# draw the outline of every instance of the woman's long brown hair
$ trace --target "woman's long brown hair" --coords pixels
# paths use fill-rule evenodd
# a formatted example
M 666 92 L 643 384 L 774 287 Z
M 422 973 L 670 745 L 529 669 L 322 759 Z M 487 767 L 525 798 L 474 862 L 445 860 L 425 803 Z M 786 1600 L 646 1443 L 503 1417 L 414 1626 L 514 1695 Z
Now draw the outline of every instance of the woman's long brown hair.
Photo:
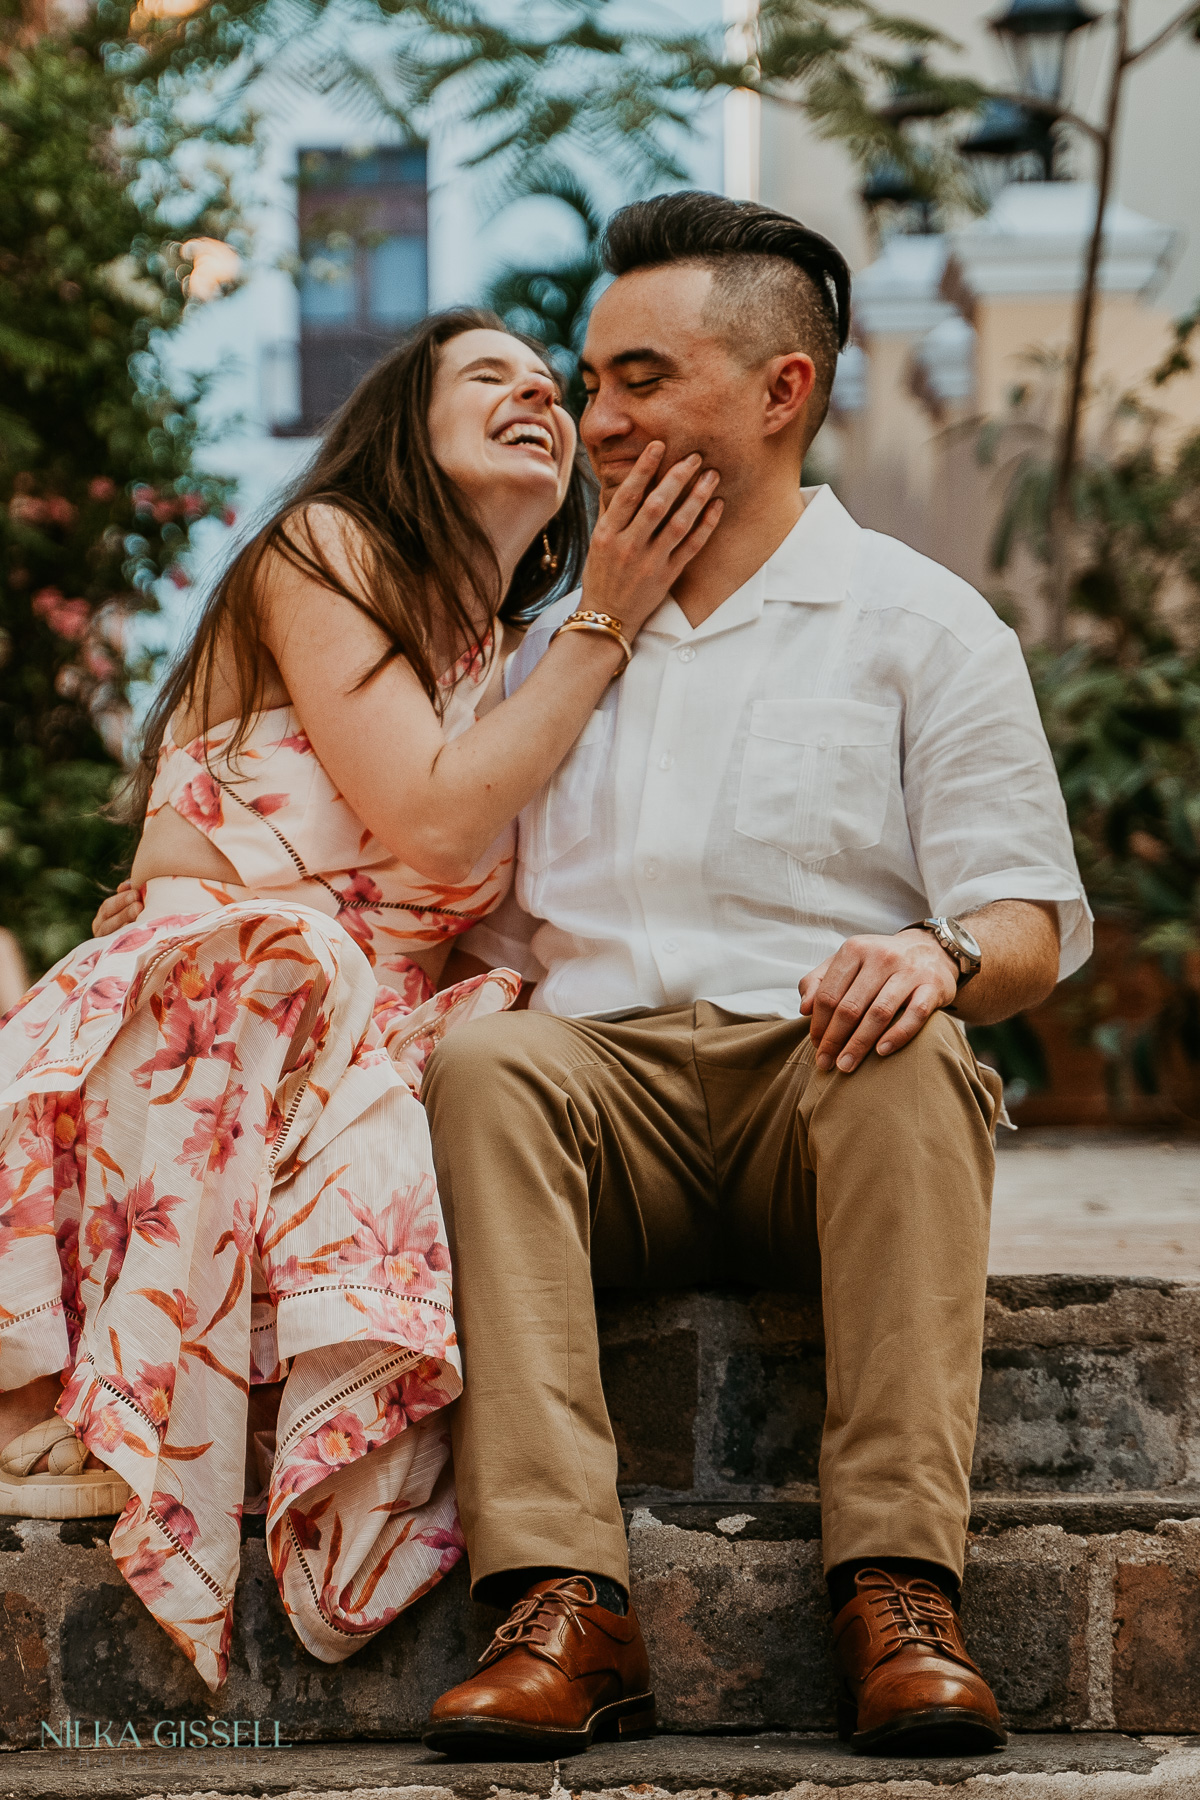
M 577 458 L 564 504 L 546 529 L 557 568 L 544 568 L 540 535 L 521 558 L 506 594 L 493 548 L 460 492 L 436 462 L 427 426 L 439 351 L 450 340 L 475 328 L 502 331 L 543 355 L 543 346 L 510 331 L 497 314 L 464 307 L 432 316 L 366 376 L 328 426 L 319 452 L 266 521 L 224 571 L 207 601 L 190 644 L 174 663 L 147 718 L 140 760 L 122 810 L 133 823 L 143 819 L 166 726 L 181 705 L 199 700 L 203 734 L 210 729 L 210 705 L 217 651 L 236 673 L 239 724 L 223 753 L 235 756 L 263 699 L 269 657 L 259 631 L 259 584 L 264 561 L 273 553 L 351 604 L 378 625 L 388 645 L 359 685 L 364 685 L 397 657 L 405 657 L 434 706 L 441 709 L 436 650 L 449 641 L 482 651 L 485 634 L 477 619 L 519 622 L 532 617 L 556 594 L 577 585 L 586 554 L 589 527 L 583 464 Z M 361 592 L 346 586 L 308 527 L 307 509 L 317 505 L 338 507 L 357 526 L 356 558 L 364 573 Z

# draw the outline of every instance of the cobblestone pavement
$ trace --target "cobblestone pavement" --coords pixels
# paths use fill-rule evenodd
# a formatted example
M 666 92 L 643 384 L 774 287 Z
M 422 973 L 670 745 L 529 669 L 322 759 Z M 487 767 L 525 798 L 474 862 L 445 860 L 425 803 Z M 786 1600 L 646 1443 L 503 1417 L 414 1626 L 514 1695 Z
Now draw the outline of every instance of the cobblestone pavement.
M 993 1274 L 1057 1273 L 1158 1276 L 1200 1281 L 1200 1138 L 1173 1138 L 1143 1133 L 1027 1128 L 999 1134 L 990 1262 Z

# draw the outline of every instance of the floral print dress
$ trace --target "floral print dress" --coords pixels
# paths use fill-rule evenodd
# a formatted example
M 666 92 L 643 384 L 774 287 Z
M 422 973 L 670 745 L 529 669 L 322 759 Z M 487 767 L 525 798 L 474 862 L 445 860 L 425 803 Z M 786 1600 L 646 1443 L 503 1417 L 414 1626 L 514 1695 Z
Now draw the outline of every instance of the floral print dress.
M 504 833 L 462 887 L 439 889 L 402 865 L 361 826 L 318 762 L 291 708 L 260 713 L 233 763 L 222 756 L 233 722 L 188 745 L 164 742 L 150 808 L 172 805 L 222 851 L 241 877 L 237 887 L 190 879 L 151 880 L 136 924 L 81 946 L 47 974 L 0 1026 L 0 1390 L 61 1370 L 66 1386 L 57 1411 L 133 1491 L 109 1541 L 125 1579 L 214 1690 L 225 1679 L 239 1561 L 249 1386 L 285 1380 L 265 1506 L 268 1547 L 284 1605 L 304 1645 L 325 1662 L 342 1660 L 442 1577 L 461 1555 L 444 1410 L 461 1390 L 448 1254 L 418 1082 L 429 1046 L 460 1019 L 512 1005 L 520 980 L 504 969 L 436 994 L 410 953 L 465 931 L 501 899 L 511 879 L 514 831 Z M 496 641 L 447 676 L 446 735 L 466 729 L 500 658 Z

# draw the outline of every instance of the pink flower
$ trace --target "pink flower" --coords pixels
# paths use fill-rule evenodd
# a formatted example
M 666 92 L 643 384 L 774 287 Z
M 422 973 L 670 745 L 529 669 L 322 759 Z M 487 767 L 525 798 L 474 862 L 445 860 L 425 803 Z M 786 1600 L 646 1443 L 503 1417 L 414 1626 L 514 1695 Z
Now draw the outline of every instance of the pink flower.
M 466 1544 L 461 1528 L 456 1519 L 452 1528 L 430 1528 L 417 1532 L 411 1541 L 424 1544 L 440 1552 L 439 1571 L 443 1575 L 456 1565 L 466 1551 Z
M 128 1195 L 118 1197 L 105 1192 L 102 1202 L 87 1207 L 84 1241 L 91 1258 L 86 1271 L 90 1276 L 96 1263 L 107 1251 L 106 1292 L 114 1285 L 120 1274 L 127 1248 L 129 1225 Z
M 376 904 L 383 900 L 382 889 L 367 875 L 360 871 L 350 871 L 350 880 L 337 891 L 344 907 L 352 902 Z
M 151 1505 L 158 1518 L 171 1536 L 177 1539 L 186 1547 L 190 1547 L 198 1538 L 200 1531 L 199 1524 L 191 1510 L 176 1498 L 164 1492 L 156 1492 L 152 1494 Z
M 185 1107 L 198 1115 L 197 1127 L 183 1142 L 181 1155 L 175 1159 L 177 1163 L 186 1164 L 197 1179 L 202 1179 L 206 1169 L 224 1173 L 244 1129 L 239 1120 L 241 1107 L 247 1096 L 247 1090 L 240 1086 L 230 1086 L 219 1098 L 184 1102 Z
M 254 1244 L 254 1207 L 252 1202 L 240 1198 L 234 1202 L 232 1227 L 222 1234 L 214 1248 L 214 1256 L 219 1254 L 232 1243 L 241 1257 L 251 1257 Z
M 155 1195 L 152 1177 L 144 1177 L 130 1189 L 128 1197 L 128 1215 L 131 1228 L 146 1242 L 179 1245 L 179 1232 L 169 1216 L 174 1208 L 185 1203 L 183 1195 Z
M 223 824 L 223 807 L 221 790 L 212 777 L 205 771 L 195 777 L 172 802 L 174 809 L 190 822 L 205 832 L 210 832 Z
M 33 496 L 24 494 L 14 496 L 9 502 L 8 507 L 9 517 L 18 521 L 33 524 L 41 523 L 49 515 L 44 501 Z
M 314 983 L 309 980 L 293 991 L 284 993 L 274 1005 L 269 1007 L 257 1001 L 250 1001 L 251 1010 L 275 1026 L 278 1036 L 289 1038 L 293 1036 L 313 991 Z
M 82 1184 L 90 1132 L 94 1134 L 107 1115 L 107 1102 L 86 1101 L 81 1092 L 77 1090 L 61 1094 L 31 1097 L 28 1125 L 21 1138 L 21 1149 L 42 1167 L 53 1166 L 55 1194 Z
M 131 1396 L 145 1415 L 154 1425 L 161 1435 L 169 1420 L 176 1374 L 175 1366 L 171 1363 L 155 1365 L 142 1361 L 130 1389 Z
M 56 635 L 72 642 L 78 642 L 86 635 L 93 611 L 86 600 L 79 598 L 67 600 L 57 588 L 47 588 L 39 591 L 33 598 L 31 607 L 36 616 L 42 617 Z
M 161 1600 L 171 1592 L 171 1584 L 162 1573 L 163 1564 L 176 1552 L 172 1549 L 152 1551 L 146 1543 L 127 1556 L 115 1556 L 114 1559 L 123 1576 L 144 1604 L 152 1608 L 154 1602 Z
M 288 1472 L 304 1473 L 311 1478 L 302 1480 L 299 1491 L 303 1491 L 319 1480 L 365 1455 L 369 1448 L 362 1424 L 356 1414 L 342 1409 L 313 1432 L 299 1439 L 286 1454 Z
M 86 1428 L 86 1440 L 90 1449 L 97 1454 L 111 1454 L 121 1447 L 126 1436 L 120 1411 L 116 1404 L 110 1403 L 97 1409 L 91 1409 Z
M 342 1255 L 347 1264 L 365 1264 L 369 1279 L 400 1294 L 428 1294 L 438 1287 L 437 1275 L 449 1271 L 450 1259 L 442 1234 L 433 1178 L 426 1174 L 409 1188 L 395 1190 L 388 1206 L 372 1210 L 362 1205 L 346 1190 L 340 1190 L 359 1226 L 351 1246 Z
M 122 977 L 110 976 L 88 983 L 80 1002 L 80 1019 L 85 1021 L 105 1013 L 116 1013 L 123 1009 L 124 1000 L 129 988 L 129 981 Z M 135 948 L 136 944 L 126 941 L 133 934 L 126 932 L 115 942 L 124 950 Z M 153 934 L 152 930 L 146 930 L 144 934 L 146 942 Z
M 178 1093 L 185 1084 L 197 1060 L 212 1058 L 224 1061 L 234 1068 L 240 1068 L 234 1043 L 217 1041 L 235 1022 L 241 988 L 250 975 L 235 962 L 216 964 L 208 977 L 194 961 L 183 961 L 172 973 L 164 989 L 159 1020 L 161 1048 L 132 1073 L 139 1086 L 149 1087 L 155 1072 L 184 1069 L 184 1078 L 173 1092 Z

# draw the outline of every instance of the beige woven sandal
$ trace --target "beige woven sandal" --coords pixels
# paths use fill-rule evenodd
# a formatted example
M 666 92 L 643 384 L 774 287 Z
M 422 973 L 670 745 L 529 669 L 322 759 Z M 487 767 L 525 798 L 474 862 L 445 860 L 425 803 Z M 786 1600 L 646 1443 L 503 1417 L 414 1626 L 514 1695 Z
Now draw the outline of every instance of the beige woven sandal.
M 56 1415 L 14 1438 L 0 1450 L 0 1515 L 59 1520 L 118 1515 L 123 1510 L 131 1491 L 127 1483 L 107 1468 L 84 1469 L 89 1450 L 66 1421 Z M 36 1464 L 45 1455 L 50 1469 L 33 1473 Z

